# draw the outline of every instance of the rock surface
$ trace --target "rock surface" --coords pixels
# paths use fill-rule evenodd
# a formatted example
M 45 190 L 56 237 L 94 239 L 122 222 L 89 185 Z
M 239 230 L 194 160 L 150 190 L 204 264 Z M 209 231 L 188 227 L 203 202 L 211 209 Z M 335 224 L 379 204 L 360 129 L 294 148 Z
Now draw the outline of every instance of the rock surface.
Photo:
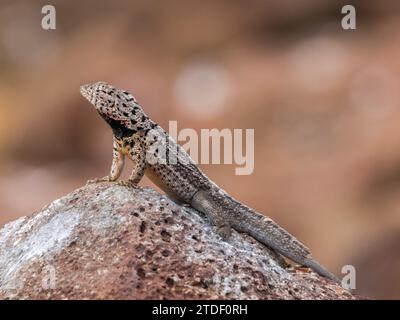
M 118 184 L 105 183 L 86 186 L 57 200 L 31 216 L 21 218 L 6 225 L 0 232 L 0 298 L 29 299 L 352 299 L 357 298 L 338 286 L 306 269 L 286 268 L 282 259 L 248 236 L 234 232 L 233 236 L 226 242 L 214 234 L 207 220 L 192 209 L 180 206 L 149 188 L 132 189 Z

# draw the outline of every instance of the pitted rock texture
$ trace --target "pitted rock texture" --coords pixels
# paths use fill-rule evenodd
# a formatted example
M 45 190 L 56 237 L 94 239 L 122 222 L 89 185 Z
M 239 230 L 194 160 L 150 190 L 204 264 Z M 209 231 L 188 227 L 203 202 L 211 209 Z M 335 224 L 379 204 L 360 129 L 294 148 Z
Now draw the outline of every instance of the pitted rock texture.
M 33 215 L 19 219 L 6 225 L 0 232 L 0 298 L 23 299 L 352 299 L 357 298 L 342 288 L 306 269 L 285 268 L 285 263 L 281 258 L 248 236 L 235 232 L 227 242 L 214 233 L 208 221 L 193 209 L 179 205 L 149 188 L 134 189 L 113 183 L 103 183 L 83 187 L 52 203 Z

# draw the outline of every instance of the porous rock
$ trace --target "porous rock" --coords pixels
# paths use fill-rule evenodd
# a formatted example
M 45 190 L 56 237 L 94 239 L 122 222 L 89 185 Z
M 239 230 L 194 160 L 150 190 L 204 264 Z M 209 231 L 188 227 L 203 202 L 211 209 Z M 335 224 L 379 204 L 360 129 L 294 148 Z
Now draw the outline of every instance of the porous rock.
M 248 236 L 235 232 L 227 242 L 214 233 L 207 219 L 191 208 L 179 205 L 150 188 L 132 188 L 114 183 L 102 183 L 85 186 L 57 200 L 30 216 L 21 218 L 6 225 L 0 230 L 0 298 L 23 299 L 352 299 L 357 298 L 339 286 L 307 269 L 289 268 L 279 256 Z

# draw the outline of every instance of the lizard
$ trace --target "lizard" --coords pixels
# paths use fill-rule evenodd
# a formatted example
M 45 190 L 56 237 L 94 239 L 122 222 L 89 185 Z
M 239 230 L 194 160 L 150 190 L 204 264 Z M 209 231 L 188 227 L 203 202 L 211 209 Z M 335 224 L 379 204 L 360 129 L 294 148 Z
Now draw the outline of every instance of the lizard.
M 270 218 L 256 211 L 236 200 L 204 174 L 183 148 L 170 137 L 158 124 L 148 117 L 134 96 L 127 91 L 115 87 L 105 82 L 98 82 L 80 86 L 80 92 L 95 108 L 98 113 L 111 127 L 113 134 L 113 156 L 110 174 L 102 178 L 88 181 L 88 183 L 117 181 L 121 174 L 124 164 L 125 157 L 129 158 L 133 163 L 132 173 L 127 181 L 121 183 L 136 187 L 145 174 L 173 200 L 190 206 L 203 213 L 211 223 L 215 232 L 225 240 L 229 239 L 232 229 L 242 233 L 246 233 L 272 250 L 301 265 L 310 268 L 320 275 L 339 283 L 341 281 L 312 257 L 309 249 L 287 231 Z

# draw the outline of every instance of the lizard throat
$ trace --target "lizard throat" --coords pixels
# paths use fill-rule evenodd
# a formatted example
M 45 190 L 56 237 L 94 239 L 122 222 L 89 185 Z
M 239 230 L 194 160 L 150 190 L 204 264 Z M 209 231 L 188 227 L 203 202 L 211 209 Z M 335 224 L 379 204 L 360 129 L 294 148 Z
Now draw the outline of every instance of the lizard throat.
M 109 118 L 105 121 L 111 126 L 114 136 L 115 134 L 115 137 L 120 139 L 131 136 L 137 131 L 133 130 L 132 130 L 121 124 L 120 122 L 110 118 Z

